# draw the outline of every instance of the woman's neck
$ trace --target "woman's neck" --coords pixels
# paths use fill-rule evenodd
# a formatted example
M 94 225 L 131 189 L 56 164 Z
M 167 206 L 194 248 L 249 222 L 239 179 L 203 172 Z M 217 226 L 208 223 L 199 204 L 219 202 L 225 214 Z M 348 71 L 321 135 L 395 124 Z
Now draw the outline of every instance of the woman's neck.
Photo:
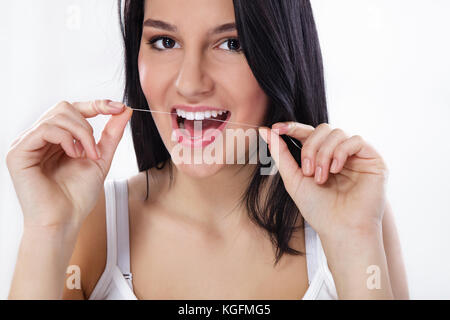
M 173 165 L 174 180 L 172 187 L 167 195 L 172 207 L 185 218 L 205 226 L 217 227 L 221 229 L 227 226 L 235 226 L 243 223 L 247 223 L 248 217 L 246 208 L 242 203 L 242 198 L 246 191 L 251 178 L 255 169 L 255 165 L 228 165 L 215 175 L 205 178 L 200 178 L 192 177 L 179 170 Z

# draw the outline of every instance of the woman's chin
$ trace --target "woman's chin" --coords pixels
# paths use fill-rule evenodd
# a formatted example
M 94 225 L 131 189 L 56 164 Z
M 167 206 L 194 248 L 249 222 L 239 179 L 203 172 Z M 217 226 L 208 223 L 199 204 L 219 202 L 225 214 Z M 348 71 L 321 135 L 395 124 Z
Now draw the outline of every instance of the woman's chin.
M 194 178 L 199 178 L 199 179 L 211 177 L 218 173 L 218 172 L 226 166 L 226 164 L 215 164 L 217 163 L 209 164 L 187 164 L 181 163 L 183 164 L 176 164 L 177 171 L 178 170 L 182 172 L 182 173 Z

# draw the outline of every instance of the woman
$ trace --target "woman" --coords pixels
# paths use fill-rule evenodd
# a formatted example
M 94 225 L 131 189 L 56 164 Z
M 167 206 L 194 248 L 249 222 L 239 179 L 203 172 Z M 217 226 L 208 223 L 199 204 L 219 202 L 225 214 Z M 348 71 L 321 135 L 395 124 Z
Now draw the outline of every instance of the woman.
M 392 213 L 385 194 L 387 169 L 380 155 L 359 136 L 349 137 L 342 129 L 332 129 L 328 124 L 320 49 L 309 1 L 183 0 L 124 1 L 123 31 L 126 73 L 125 102 L 134 109 L 150 110 L 154 113 L 135 111 L 121 103 L 102 100 L 91 102 L 59 103 L 42 116 L 34 126 L 13 143 L 6 159 L 24 215 L 24 231 L 9 298 L 121 299 L 408 299 L 407 283 Z M 126 180 L 104 182 L 117 146 L 129 119 L 140 173 Z M 264 175 L 261 153 L 256 164 L 252 163 L 254 138 L 245 139 L 244 148 L 235 154 L 234 139 L 243 139 L 254 126 L 268 146 L 279 173 Z M 112 114 L 97 145 L 87 119 L 99 114 Z M 210 147 L 215 150 L 216 162 L 193 161 L 192 149 L 203 153 Z M 179 152 L 189 155 L 182 161 L 174 161 Z M 225 128 L 236 135 L 231 137 L 225 134 Z M 301 152 L 296 147 L 301 142 Z

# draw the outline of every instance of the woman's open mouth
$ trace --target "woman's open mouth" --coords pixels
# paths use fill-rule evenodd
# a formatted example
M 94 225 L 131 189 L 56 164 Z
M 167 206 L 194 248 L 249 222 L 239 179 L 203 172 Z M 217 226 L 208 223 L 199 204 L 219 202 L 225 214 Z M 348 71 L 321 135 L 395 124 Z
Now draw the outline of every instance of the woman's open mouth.
M 171 110 L 172 116 L 172 124 L 176 134 L 177 141 L 182 143 L 183 145 L 197 147 L 204 147 L 213 142 L 218 135 L 223 131 L 231 115 L 230 111 L 223 109 L 216 109 L 205 107 L 176 107 Z

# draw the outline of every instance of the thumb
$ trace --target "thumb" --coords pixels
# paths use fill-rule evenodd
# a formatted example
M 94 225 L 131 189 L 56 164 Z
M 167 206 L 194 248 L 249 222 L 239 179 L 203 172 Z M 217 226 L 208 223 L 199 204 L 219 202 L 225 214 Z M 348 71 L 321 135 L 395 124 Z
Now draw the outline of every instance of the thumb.
M 122 113 L 111 116 L 106 125 L 103 131 L 100 139 L 98 143 L 98 147 L 100 151 L 101 157 L 98 161 L 104 162 L 105 166 L 105 176 L 107 173 L 111 165 L 114 154 L 121 139 L 123 135 L 126 125 L 132 116 L 133 110 L 127 106 Z
M 293 157 L 285 142 L 278 134 L 278 129 L 274 129 L 272 130 L 266 127 L 260 127 L 258 130 L 260 135 L 264 141 L 268 144 L 271 155 L 278 169 L 285 186 L 287 192 L 292 196 L 295 194 L 303 178 L 303 174 L 301 169 L 296 161 Z

